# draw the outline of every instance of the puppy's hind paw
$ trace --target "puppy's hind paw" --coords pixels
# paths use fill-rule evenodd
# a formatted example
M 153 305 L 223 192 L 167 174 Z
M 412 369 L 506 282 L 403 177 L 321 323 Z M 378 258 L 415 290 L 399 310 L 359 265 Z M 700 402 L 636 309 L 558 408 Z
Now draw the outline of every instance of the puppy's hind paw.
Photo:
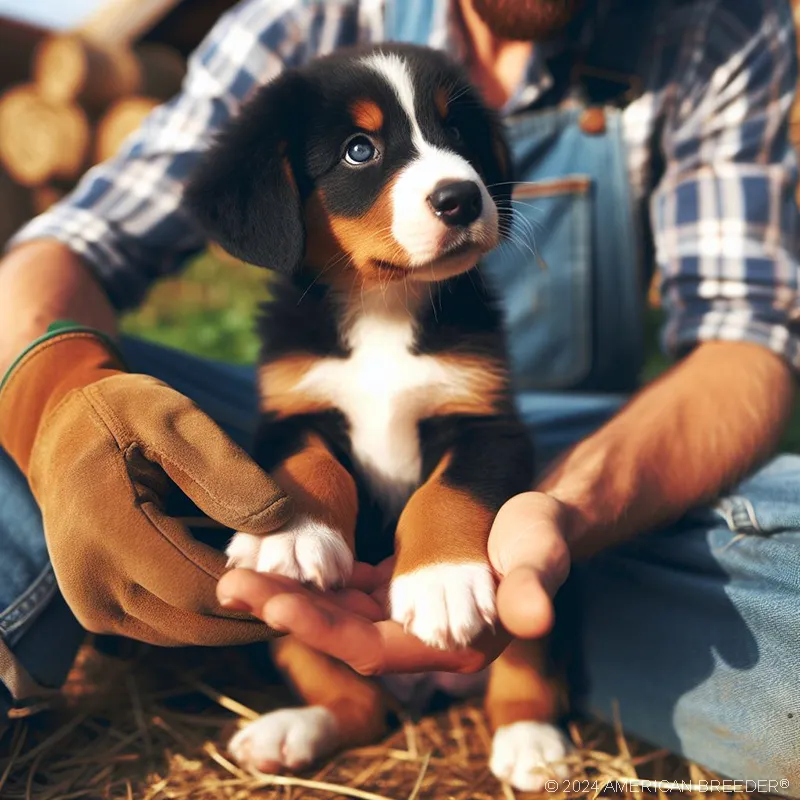
M 533 721 L 521 721 L 498 728 L 493 737 L 490 769 L 497 778 L 510 784 L 517 790 L 528 792 L 544 792 L 548 780 L 563 780 L 571 776 L 571 768 L 565 761 L 573 747 L 560 730 L 551 724 Z
M 301 708 L 289 708 L 270 712 L 249 723 L 233 736 L 228 746 L 230 752 L 241 766 L 267 773 L 280 772 L 283 768 L 299 769 L 333 752 L 338 745 L 339 733 L 336 720 L 332 712 L 320 705 Z

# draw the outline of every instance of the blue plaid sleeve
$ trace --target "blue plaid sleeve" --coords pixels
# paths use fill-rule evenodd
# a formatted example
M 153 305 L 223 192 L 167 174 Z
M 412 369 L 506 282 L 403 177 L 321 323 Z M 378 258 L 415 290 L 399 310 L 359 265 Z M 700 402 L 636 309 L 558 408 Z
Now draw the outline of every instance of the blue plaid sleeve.
M 217 129 L 235 113 L 254 88 L 276 76 L 283 68 L 303 62 L 322 49 L 338 46 L 347 17 L 345 4 L 339 3 L 334 20 L 327 19 L 323 3 L 312 4 L 301 0 L 246 0 L 224 15 L 191 58 L 182 92 L 171 101 L 153 111 L 139 130 L 128 139 L 119 155 L 89 171 L 69 197 L 24 227 L 10 242 L 10 248 L 31 239 L 49 238 L 63 242 L 86 261 L 117 309 L 130 308 L 140 302 L 153 280 L 178 270 L 188 257 L 204 246 L 204 239 L 182 207 L 183 187 L 189 172 Z
M 680 356 L 702 341 L 714 340 L 746 341 L 761 344 L 785 358 L 795 369 L 800 370 L 800 341 L 796 324 L 800 310 L 798 299 L 798 260 L 797 159 L 789 138 L 789 119 L 797 88 L 798 76 L 795 33 L 789 4 L 772 0 L 721 0 L 708 6 L 708 17 L 690 31 L 679 66 L 662 139 L 666 171 L 652 199 L 652 217 L 657 261 L 662 275 L 662 303 L 668 315 L 662 341 L 668 354 Z

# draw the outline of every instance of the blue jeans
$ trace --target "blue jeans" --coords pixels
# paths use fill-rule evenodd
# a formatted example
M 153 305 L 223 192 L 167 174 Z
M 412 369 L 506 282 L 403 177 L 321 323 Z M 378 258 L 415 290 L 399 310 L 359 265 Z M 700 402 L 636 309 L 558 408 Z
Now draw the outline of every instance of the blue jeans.
M 791 781 L 781 793 L 800 797 L 800 456 L 780 456 L 759 470 L 714 508 L 696 510 L 670 529 L 642 536 L 575 569 L 564 595 L 572 628 L 568 633 L 580 655 L 579 702 L 583 710 L 610 721 L 616 704 L 626 730 L 733 778 Z M 83 635 L 59 594 L 49 566 L 39 514 L 24 481 L 7 456 L 0 451 L 0 637 L 32 678 L 45 686 L 59 686 Z M 131 340 L 124 345 L 132 369 L 158 376 L 192 398 L 245 446 L 257 414 L 252 370 L 204 361 L 178 352 Z M 541 455 L 547 457 L 600 425 L 623 398 L 536 394 L 519 398 L 520 410 L 531 425 Z

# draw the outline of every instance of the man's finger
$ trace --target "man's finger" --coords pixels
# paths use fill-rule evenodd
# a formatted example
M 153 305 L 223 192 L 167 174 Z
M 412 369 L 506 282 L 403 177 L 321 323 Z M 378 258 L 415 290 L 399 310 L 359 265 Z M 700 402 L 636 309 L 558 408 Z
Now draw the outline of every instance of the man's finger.
M 507 575 L 500 584 L 497 595 L 498 615 L 509 632 L 517 637 L 526 639 L 539 638 L 547 634 L 552 627 L 554 619 L 553 605 L 550 596 L 544 588 L 539 575 L 533 570 L 520 566 Z
M 499 619 L 509 631 L 520 638 L 538 638 L 548 633 L 553 624 L 552 598 L 567 576 L 570 562 L 568 550 L 561 527 L 563 522 L 563 507 L 554 499 L 540 493 L 530 492 L 512 498 L 501 509 L 494 522 L 489 539 L 489 553 L 492 564 L 501 577 L 497 598 Z
M 324 603 L 307 595 L 286 593 L 276 596 L 267 602 L 263 609 L 264 620 L 272 626 L 287 631 L 310 646 L 346 663 L 359 673 L 367 675 L 429 671 L 473 672 L 488 663 L 485 654 L 472 649 L 445 651 L 429 647 L 413 635 L 405 633 L 398 623 L 386 621 L 375 624 L 340 607 Z
M 564 511 L 562 504 L 543 493 L 529 492 L 512 498 L 502 506 L 493 523 L 489 541 L 489 555 L 493 566 L 501 577 L 520 567 L 528 567 L 535 570 L 542 578 L 548 591 L 554 593 L 566 577 L 569 569 L 569 555 L 562 529 Z
M 292 634 L 296 638 L 314 648 L 348 664 L 355 670 L 364 674 L 378 674 L 382 661 L 382 644 L 379 629 L 369 620 L 326 602 L 322 597 L 313 597 L 300 593 L 283 593 L 273 597 L 264 604 L 260 614 L 269 625 Z
M 378 567 L 362 562 L 355 562 L 351 576 L 347 583 L 348 587 L 369 594 L 376 590 L 386 579 Z
M 323 596 L 314 589 L 303 586 L 292 579 L 277 575 L 267 575 L 244 569 L 235 569 L 223 575 L 217 586 L 217 595 L 221 605 L 229 610 L 248 611 L 260 617 L 264 605 L 277 595 L 286 593 L 305 594 L 322 600 Z M 354 589 L 348 588 L 340 591 L 326 593 L 324 596 L 328 601 L 371 620 L 383 619 L 383 608 L 368 595 Z

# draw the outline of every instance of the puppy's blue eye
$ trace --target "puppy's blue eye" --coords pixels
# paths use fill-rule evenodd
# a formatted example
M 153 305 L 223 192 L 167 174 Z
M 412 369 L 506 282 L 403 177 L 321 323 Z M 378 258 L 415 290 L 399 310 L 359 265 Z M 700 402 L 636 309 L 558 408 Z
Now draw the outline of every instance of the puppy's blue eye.
M 345 159 L 348 163 L 356 165 L 361 165 L 366 163 L 376 157 L 376 149 L 372 142 L 365 136 L 360 136 L 351 140 L 347 147 L 345 154 Z
M 462 138 L 461 132 L 457 126 L 453 125 L 449 125 L 446 129 L 446 132 L 451 141 L 455 143 L 459 143 Z

